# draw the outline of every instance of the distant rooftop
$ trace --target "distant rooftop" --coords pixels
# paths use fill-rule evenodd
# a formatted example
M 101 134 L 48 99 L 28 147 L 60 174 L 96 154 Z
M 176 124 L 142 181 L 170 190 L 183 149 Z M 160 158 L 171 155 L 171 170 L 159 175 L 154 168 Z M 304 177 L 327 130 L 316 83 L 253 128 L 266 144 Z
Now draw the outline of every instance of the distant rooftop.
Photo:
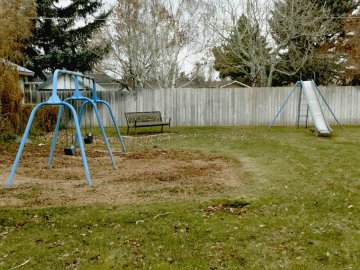
M 98 84 L 99 83 L 115 83 L 119 81 L 115 79 L 106 74 L 102 73 L 98 73 L 94 74 L 95 73 L 89 73 L 88 75 L 92 76 Z
M 176 87 L 185 88 L 234 88 L 243 87 L 248 88 L 251 87 L 241 82 L 234 80 L 229 80 L 231 81 L 226 80 L 222 81 L 201 81 L 193 80 L 183 79 L 179 81 L 178 81 L 176 85 Z
M 9 65 L 15 67 L 15 68 L 18 72 L 20 75 L 29 76 L 34 76 L 35 73 L 32 71 L 24 67 L 18 65 L 12 62 L 6 61 L 8 60 L 3 60 L 4 63 Z

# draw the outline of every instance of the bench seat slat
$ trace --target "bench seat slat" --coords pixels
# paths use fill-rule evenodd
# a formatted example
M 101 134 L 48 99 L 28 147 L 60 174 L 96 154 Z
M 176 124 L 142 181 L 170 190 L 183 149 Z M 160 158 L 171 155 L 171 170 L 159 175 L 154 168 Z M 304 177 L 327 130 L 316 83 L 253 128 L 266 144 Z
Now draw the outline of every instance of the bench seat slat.
M 128 125 L 131 127 L 140 127 L 153 126 L 170 125 L 170 123 L 166 122 L 138 122 L 134 123 Z

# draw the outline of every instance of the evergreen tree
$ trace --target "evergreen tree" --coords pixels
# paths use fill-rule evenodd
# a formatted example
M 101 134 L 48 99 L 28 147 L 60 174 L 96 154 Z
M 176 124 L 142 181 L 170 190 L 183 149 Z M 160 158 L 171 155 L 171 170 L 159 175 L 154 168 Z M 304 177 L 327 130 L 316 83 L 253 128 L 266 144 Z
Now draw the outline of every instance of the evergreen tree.
M 110 12 L 99 12 L 103 5 L 101 0 L 71 0 L 69 4 L 65 6 L 59 5 L 60 0 L 37 0 L 37 12 L 38 16 L 34 22 L 33 36 L 25 50 L 26 58 L 24 65 L 35 72 L 35 74 L 44 78 L 46 72 L 52 72 L 56 69 L 61 68 L 83 72 L 91 70 L 94 66 L 103 56 L 107 52 L 108 48 L 107 44 L 99 44 L 95 45 L 90 42 L 92 37 L 104 24 Z M 89 19 L 90 15 L 92 19 Z
M 341 56 L 341 60 L 338 65 L 338 73 L 336 77 L 336 83 L 343 85 L 354 85 L 358 84 L 360 80 L 359 63 L 359 38 L 360 34 L 359 21 L 359 14 L 357 13 L 352 14 L 360 5 L 359 0 L 320 0 L 318 4 L 324 4 L 330 9 L 333 17 L 333 20 L 337 27 L 333 35 L 329 36 L 327 42 L 320 48 L 322 51 L 329 50 L 334 54 L 335 53 Z
M 353 11 L 355 9 L 356 9 L 357 5 L 356 1 L 352 0 L 317 0 L 316 3 L 319 7 L 323 7 L 324 6 L 329 9 L 332 15 L 334 20 L 338 25 L 338 29 L 342 31 L 343 22 L 344 22 L 342 17 L 347 15 Z
M 343 44 L 343 50 L 346 57 L 346 67 L 347 67 L 341 75 L 341 80 L 342 84 L 347 85 L 360 85 L 360 14 L 354 14 L 353 16 L 349 17 L 345 20 L 344 29 L 347 34 L 345 37 Z

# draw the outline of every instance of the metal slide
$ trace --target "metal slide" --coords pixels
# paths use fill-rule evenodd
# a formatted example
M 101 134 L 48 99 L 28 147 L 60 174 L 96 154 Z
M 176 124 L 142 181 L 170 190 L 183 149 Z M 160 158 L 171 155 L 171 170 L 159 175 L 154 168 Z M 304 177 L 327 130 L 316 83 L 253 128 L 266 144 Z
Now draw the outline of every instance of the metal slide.
M 329 125 L 325 117 L 319 101 L 318 97 L 316 93 L 317 90 L 314 81 L 301 81 L 302 89 L 305 95 L 314 124 L 315 125 L 316 133 L 319 136 L 330 136 L 332 132 L 332 130 Z

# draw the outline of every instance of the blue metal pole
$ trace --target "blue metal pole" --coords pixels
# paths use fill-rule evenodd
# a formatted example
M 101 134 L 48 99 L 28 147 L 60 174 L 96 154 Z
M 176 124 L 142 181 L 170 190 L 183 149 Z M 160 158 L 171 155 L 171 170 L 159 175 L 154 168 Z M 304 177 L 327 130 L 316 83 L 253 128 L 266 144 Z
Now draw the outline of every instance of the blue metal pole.
M 89 170 L 86 156 L 84 146 L 82 140 L 81 132 L 78 120 L 77 114 L 73 106 L 65 102 L 63 102 L 64 105 L 70 109 L 73 115 L 74 123 L 75 123 L 76 133 L 79 139 L 79 144 L 82 157 L 83 164 L 85 172 L 86 180 L 88 186 L 91 186 L 91 182 Z
M 53 138 L 52 141 L 52 145 L 50 151 L 50 153 L 48 161 L 48 167 L 51 167 L 54 151 L 55 149 L 58 132 L 60 127 L 61 117 L 64 110 L 64 106 L 60 106 L 57 118 L 56 126 L 54 132 Z
M 116 168 L 116 163 L 112 153 L 112 151 L 107 138 L 102 122 L 97 109 L 96 105 L 94 101 L 88 98 L 84 97 L 78 98 L 74 98 L 73 97 L 66 99 L 65 102 L 69 100 L 84 100 L 88 103 L 90 103 L 94 110 L 98 123 L 100 127 L 103 138 L 110 156 L 111 160 L 113 164 L 114 168 Z M 74 141 L 74 145 L 76 148 L 77 141 L 81 139 L 76 136 L 75 137 Z M 80 114 L 81 114 L 79 118 L 78 123 L 80 126 L 80 120 L 82 117 L 83 112 L 81 111 L 81 107 L 80 110 Z M 84 102 L 83 106 L 85 104 Z
M 97 94 L 96 85 L 95 79 L 92 79 L 93 84 L 92 93 L 92 100 L 96 101 L 97 100 L 98 100 Z
M 51 103 L 60 103 L 61 101 L 57 94 L 57 85 L 59 70 L 57 70 L 59 69 L 55 70 L 53 77 L 53 81 L 52 94 L 48 101 L 46 102 Z
M 113 167 L 116 168 L 116 163 L 111 150 L 106 134 L 101 120 L 95 103 L 91 100 L 88 100 L 88 102 L 92 105 L 96 115 L 101 131 L 103 138 L 109 153 L 111 160 L 113 164 Z
M 83 97 L 79 89 L 79 82 L 78 75 L 74 75 L 75 87 L 74 93 L 73 97 L 76 98 L 81 98 Z
M 277 113 L 274 118 L 271 122 L 269 126 L 269 130 L 271 128 L 273 124 L 276 120 L 280 114 L 283 109 L 290 98 L 292 94 L 293 93 L 300 82 L 298 81 L 294 86 L 290 92 L 289 93 L 285 101 L 278 112 Z
M 96 103 L 104 103 L 108 108 L 117 133 L 119 139 L 121 143 L 122 149 L 122 151 L 125 153 L 127 151 L 122 137 L 114 116 L 110 106 L 108 103 L 98 98 L 96 88 L 96 84 L 94 79 L 92 79 L 93 83 L 92 91 L 92 95 L 91 100 L 92 100 Z
M 113 122 L 117 132 L 119 140 L 120 140 L 122 146 L 122 150 L 125 154 L 126 150 L 125 144 L 124 142 L 114 116 L 111 109 L 110 105 L 106 102 L 102 100 L 99 99 L 97 95 L 96 84 L 95 79 L 92 78 L 93 85 L 92 90 L 92 95 L 91 100 L 95 102 L 96 103 L 104 103 L 108 108 Z
M 97 100 L 94 102 L 101 103 L 102 103 L 106 105 L 108 109 L 112 119 L 114 125 L 119 139 L 122 147 L 122 152 L 125 153 L 127 152 L 126 147 L 121 134 L 115 118 L 112 111 L 110 105 L 105 101 L 101 100 Z
M 325 103 L 327 107 L 338 124 L 341 128 L 343 128 L 342 124 L 339 121 L 335 115 L 335 113 L 334 113 L 329 105 L 326 100 L 319 88 L 313 80 L 313 84 L 314 83 L 316 89 L 317 89 L 318 92 Z
M 302 92 L 303 88 L 302 90 L 302 84 L 300 84 L 300 89 L 298 101 L 297 112 L 297 116 L 296 125 L 298 129 L 300 125 L 300 117 L 301 117 L 300 115 L 301 111 L 300 113 L 301 108 Z
M 89 101 L 85 101 L 81 106 L 79 112 L 79 124 L 81 127 L 81 123 L 84 111 L 85 106 L 88 102 Z M 74 144 L 75 149 L 77 146 L 77 141 L 78 139 L 75 135 Z
M 9 176 L 7 182 L 7 187 L 10 187 L 17 168 L 19 162 L 25 145 L 27 137 L 28 137 L 30 129 L 36 113 L 39 108 L 47 104 L 45 103 L 40 103 L 33 109 L 30 115 L 27 125 L 20 144 L 16 157 Z

